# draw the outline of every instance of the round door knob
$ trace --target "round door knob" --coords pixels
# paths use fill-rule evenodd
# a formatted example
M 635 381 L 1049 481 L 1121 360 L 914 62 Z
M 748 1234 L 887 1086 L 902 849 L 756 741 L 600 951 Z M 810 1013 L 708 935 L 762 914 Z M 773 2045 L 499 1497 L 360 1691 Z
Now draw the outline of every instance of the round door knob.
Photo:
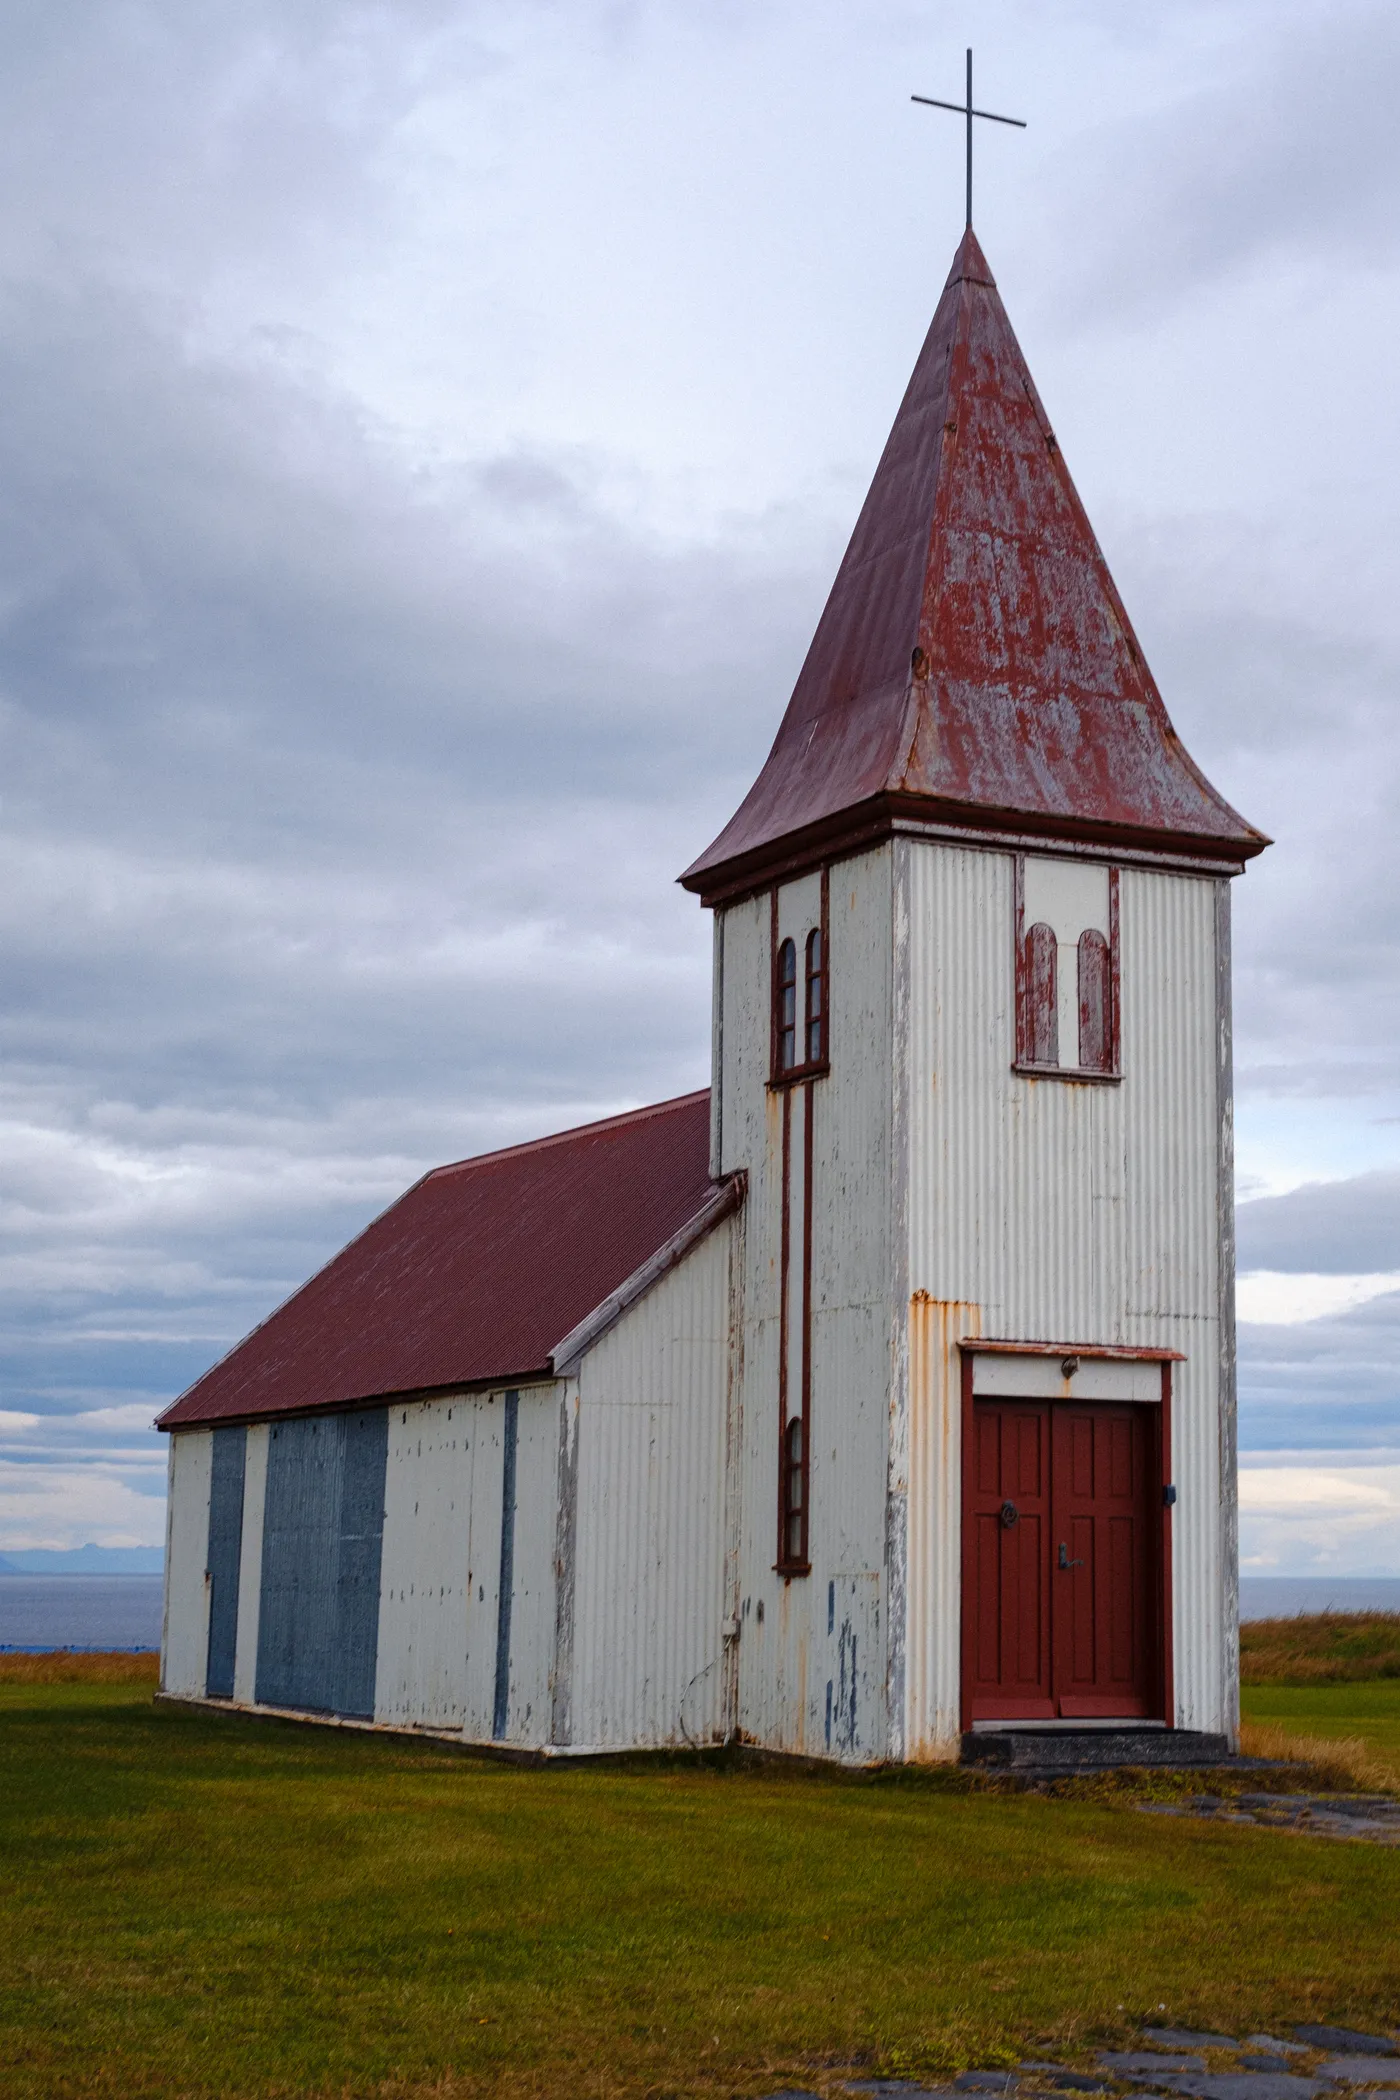
M 1003 1527 L 1008 1529 L 1013 1527 L 1018 1520 L 1019 1513 L 1014 1502 L 1007 1500 L 1002 1503 L 1000 1514 L 1000 1521 Z

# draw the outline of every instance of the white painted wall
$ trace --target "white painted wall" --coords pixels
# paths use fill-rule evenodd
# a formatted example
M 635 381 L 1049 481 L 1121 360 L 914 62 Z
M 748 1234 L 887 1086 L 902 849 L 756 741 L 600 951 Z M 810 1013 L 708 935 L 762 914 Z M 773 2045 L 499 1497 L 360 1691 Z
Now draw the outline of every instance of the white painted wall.
M 726 1731 L 723 1621 L 725 1617 L 724 1493 L 733 1221 L 725 1219 L 604 1335 L 579 1365 L 575 1437 L 576 1497 L 572 1538 L 571 1623 L 560 1646 L 571 1674 L 560 1701 L 574 1746 L 613 1747 L 715 1742 Z M 551 1458 L 558 1472 L 558 1428 Z
M 886 1754 L 886 1506 L 889 1394 L 896 1335 L 896 1251 L 893 1232 L 892 860 L 887 846 L 833 868 L 829 896 L 830 1073 L 813 1083 L 813 1359 L 810 1552 L 813 1572 L 802 1578 L 776 1575 L 782 1094 L 769 1088 L 771 909 L 768 895 L 726 908 L 722 915 L 723 1063 L 720 1127 L 724 1172 L 747 1171 L 735 1427 L 742 1512 L 739 1576 L 738 1724 L 744 1735 L 773 1747 L 865 1763 Z M 778 936 L 802 942 L 819 917 L 820 878 L 811 876 L 780 889 Z
M 505 1403 L 500 1392 L 402 1404 L 389 1410 L 375 1720 L 390 1725 L 459 1729 L 471 1740 L 491 1740 L 497 1643 Z
M 207 1568 L 213 1433 L 205 1428 L 172 1433 L 168 1458 L 168 1486 L 165 1597 L 161 1669 L 161 1688 L 171 1696 L 204 1697 L 207 1676 L 210 1591 Z
M 556 1580 L 555 1557 L 559 1489 L 558 1459 L 563 1380 L 549 1386 L 521 1390 L 518 1414 L 513 1596 L 511 1617 L 507 1741 L 536 1748 L 550 1741 L 556 1620 Z

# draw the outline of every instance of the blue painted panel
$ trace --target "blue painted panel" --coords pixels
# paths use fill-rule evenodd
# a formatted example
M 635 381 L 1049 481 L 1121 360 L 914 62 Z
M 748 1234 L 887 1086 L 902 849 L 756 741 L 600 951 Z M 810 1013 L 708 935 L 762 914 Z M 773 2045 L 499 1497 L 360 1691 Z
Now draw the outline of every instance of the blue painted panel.
M 387 1435 L 387 1411 L 380 1409 L 294 1419 L 270 1426 L 256 1694 L 260 1703 L 363 1717 L 373 1714 Z
M 243 1511 L 246 1429 L 239 1427 L 220 1427 L 213 1431 L 208 1548 L 206 1562 L 210 1583 L 210 1606 L 205 1688 L 207 1697 L 233 1697 Z
M 334 1711 L 345 1715 L 373 1717 L 375 1699 L 381 1563 L 387 1453 L 387 1409 L 378 1409 L 346 1415 L 338 1558 Z

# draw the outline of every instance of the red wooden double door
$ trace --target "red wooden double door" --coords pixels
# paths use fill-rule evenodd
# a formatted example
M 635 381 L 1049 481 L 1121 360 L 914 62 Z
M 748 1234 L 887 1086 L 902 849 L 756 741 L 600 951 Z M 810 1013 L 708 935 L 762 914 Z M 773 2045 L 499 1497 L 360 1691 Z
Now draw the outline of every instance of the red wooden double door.
M 1161 1415 L 1149 1405 L 974 1399 L 964 1473 L 963 1612 L 963 1691 L 965 1720 L 1162 1717 L 1164 1694 L 1161 1535 Z

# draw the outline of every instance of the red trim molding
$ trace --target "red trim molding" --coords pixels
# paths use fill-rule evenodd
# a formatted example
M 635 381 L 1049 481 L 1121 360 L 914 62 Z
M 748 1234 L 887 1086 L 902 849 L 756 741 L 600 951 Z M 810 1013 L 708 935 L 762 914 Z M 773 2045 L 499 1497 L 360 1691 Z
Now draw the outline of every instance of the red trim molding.
M 1003 1340 L 980 1337 L 967 1337 L 957 1344 L 966 1358 L 979 1353 L 1122 1360 L 1169 1364 L 1186 1359 L 1182 1351 L 1147 1346 Z
M 1172 1358 L 1161 1360 L 1161 1403 L 1157 1415 L 1158 1464 L 1161 1493 L 1161 1532 L 1157 1571 L 1159 1590 L 1158 1609 L 1161 1716 L 1169 1729 L 1175 1726 L 1174 1665 L 1173 1513 L 1165 1492 L 1172 1479 Z

